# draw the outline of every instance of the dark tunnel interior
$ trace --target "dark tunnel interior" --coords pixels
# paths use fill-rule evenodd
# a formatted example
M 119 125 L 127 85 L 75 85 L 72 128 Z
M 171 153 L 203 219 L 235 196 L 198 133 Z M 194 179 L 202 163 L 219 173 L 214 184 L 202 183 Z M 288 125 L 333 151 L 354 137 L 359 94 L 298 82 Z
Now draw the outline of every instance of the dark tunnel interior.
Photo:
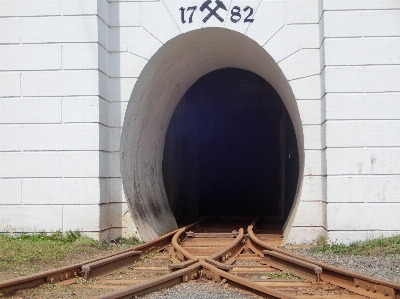
M 285 221 L 292 206 L 298 182 L 299 163 L 296 138 L 292 123 L 285 107 L 279 96 L 269 83 L 254 73 L 245 70 L 233 68 L 225 68 L 208 73 L 193 84 L 180 101 L 174 112 L 167 131 L 163 157 L 163 175 L 165 188 L 170 205 L 178 224 L 193 221 L 203 216 L 259 216 Z

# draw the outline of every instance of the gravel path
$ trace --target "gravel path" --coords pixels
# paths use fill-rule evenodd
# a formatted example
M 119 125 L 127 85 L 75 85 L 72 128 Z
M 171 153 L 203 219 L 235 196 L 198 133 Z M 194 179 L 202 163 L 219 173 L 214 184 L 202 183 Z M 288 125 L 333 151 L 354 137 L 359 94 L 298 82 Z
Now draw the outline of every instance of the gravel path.
M 382 256 L 366 256 L 348 255 L 332 254 L 317 252 L 313 252 L 309 249 L 299 248 L 294 248 L 289 250 L 303 256 L 322 262 L 362 274 L 397 283 L 400 283 L 400 256 L 392 257 L 390 258 Z
M 251 293 L 230 287 L 225 285 L 220 287 L 212 283 L 202 282 L 191 282 L 187 283 L 182 283 L 172 287 L 158 291 L 145 295 L 137 297 L 135 298 L 146 299 L 157 299 L 161 298 L 166 299 L 258 299 L 263 298 Z

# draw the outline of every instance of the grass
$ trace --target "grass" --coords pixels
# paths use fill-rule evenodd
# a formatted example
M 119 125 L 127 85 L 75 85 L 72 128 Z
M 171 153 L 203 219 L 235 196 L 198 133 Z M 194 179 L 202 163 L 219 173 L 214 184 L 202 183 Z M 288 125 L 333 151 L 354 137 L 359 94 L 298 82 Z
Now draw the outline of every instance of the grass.
M 327 244 L 316 250 L 322 252 L 338 254 L 360 255 L 373 256 L 386 256 L 391 257 L 400 255 L 400 235 L 391 237 L 384 238 L 372 239 L 361 242 L 355 242 L 349 245 L 341 244 Z
M 98 256 L 106 254 L 111 251 L 115 251 L 137 245 L 141 242 L 134 238 L 120 238 L 111 242 L 102 242 L 96 241 L 83 235 L 79 232 L 69 232 L 65 233 L 57 232 L 48 234 L 43 232 L 39 233 L 31 234 L 20 233 L 16 234 L 11 232 L 5 233 L 0 233 L 0 280 L 25 275 L 52 268 L 66 265 Z
M 270 279 L 284 279 L 293 280 L 300 279 L 296 276 L 287 271 L 283 271 L 281 272 L 276 272 L 262 273 L 261 276 L 265 276 L 269 278 Z

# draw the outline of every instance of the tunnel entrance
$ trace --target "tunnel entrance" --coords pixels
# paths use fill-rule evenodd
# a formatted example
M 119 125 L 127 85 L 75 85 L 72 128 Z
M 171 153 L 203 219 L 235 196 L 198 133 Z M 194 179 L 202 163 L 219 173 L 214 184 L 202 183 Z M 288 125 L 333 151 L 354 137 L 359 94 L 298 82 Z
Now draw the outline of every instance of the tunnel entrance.
M 285 221 L 293 204 L 298 181 L 299 169 L 299 160 L 295 133 L 292 122 L 282 101 L 273 87 L 261 77 L 249 71 L 235 68 L 224 68 L 209 73 L 203 76 L 188 89 L 173 113 L 166 135 L 162 168 L 165 189 L 171 209 L 178 224 L 193 221 L 202 216 L 260 216 Z

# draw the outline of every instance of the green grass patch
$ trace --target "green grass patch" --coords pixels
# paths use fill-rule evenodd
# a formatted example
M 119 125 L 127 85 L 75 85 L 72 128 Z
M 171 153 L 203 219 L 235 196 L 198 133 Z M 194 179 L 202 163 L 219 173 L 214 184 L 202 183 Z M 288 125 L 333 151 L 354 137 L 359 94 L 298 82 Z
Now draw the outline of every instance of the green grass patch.
M 371 255 L 378 256 L 386 256 L 391 257 L 400 255 L 400 235 L 391 237 L 384 238 L 372 239 L 360 242 L 354 242 L 349 245 L 339 244 L 334 244 L 324 245 L 316 251 L 338 254 L 360 255 L 364 255 L 371 256 Z

